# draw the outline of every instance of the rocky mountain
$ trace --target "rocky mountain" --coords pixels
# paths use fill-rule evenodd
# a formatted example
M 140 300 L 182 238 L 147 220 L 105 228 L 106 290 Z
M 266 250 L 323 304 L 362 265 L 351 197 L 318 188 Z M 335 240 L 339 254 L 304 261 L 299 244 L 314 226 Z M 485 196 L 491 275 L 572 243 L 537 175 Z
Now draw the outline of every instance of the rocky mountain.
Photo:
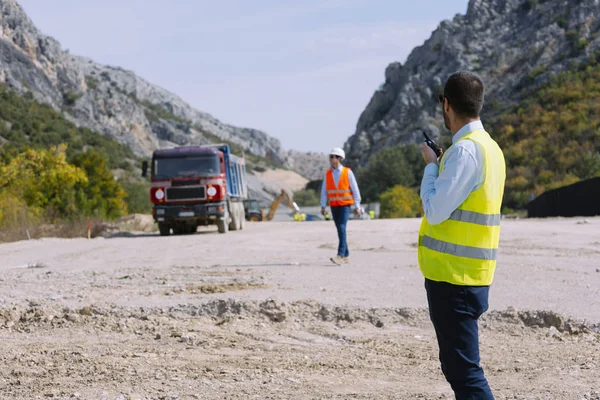
M 600 46 L 600 0 L 470 0 L 466 15 L 456 15 L 452 21 L 443 21 L 426 42 L 412 51 L 405 63 L 395 62 L 389 65 L 385 72 L 385 81 L 374 94 L 358 121 L 355 134 L 347 140 L 345 147 L 350 162 L 355 165 L 365 165 L 370 157 L 383 148 L 399 144 L 421 141 L 421 131 L 425 130 L 439 138 L 443 128 L 441 109 L 437 102 L 437 94 L 441 92 L 448 76 L 459 69 L 479 72 L 486 84 L 486 104 L 484 108 L 484 118 L 492 118 L 515 105 L 530 92 L 549 82 L 551 77 L 581 63 L 588 62 L 596 56 Z
M 328 157 L 326 154 L 313 152 L 307 152 L 309 153 L 294 151 L 288 151 L 288 160 L 290 167 L 301 175 L 309 180 L 318 180 L 323 179 L 325 172 L 329 167 Z
M 132 148 L 138 155 L 148 156 L 154 149 L 177 145 L 205 144 L 217 141 L 226 141 L 239 146 L 248 152 L 268 160 L 275 165 L 287 166 L 287 153 L 283 151 L 279 141 L 258 130 L 234 127 L 221 122 L 210 115 L 194 109 L 177 96 L 138 77 L 135 73 L 116 67 L 101 65 L 89 59 L 73 55 L 62 49 L 60 43 L 40 32 L 15 0 L 0 0 L 0 82 L 20 93 L 32 93 L 37 100 L 49 104 L 76 124 L 113 137 Z

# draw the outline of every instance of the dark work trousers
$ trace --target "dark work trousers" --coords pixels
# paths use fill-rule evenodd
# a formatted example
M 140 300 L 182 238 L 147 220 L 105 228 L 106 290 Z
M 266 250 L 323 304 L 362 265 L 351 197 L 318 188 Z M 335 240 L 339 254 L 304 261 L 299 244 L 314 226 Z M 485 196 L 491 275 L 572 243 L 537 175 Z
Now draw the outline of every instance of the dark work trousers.
M 439 347 L 439 355 L 442 371 L 453 390 L 457 400 L 494 400 L 493 396 L 480 364 L 478 328 L 478 319 L 488 308 L 489 287 L 458 286 L 443 282 L 437 282 L 426 279 L 425 284 L 429 307 L 430 317 L 435 329 Z
M 335 223 L 337 229 L 339 241 L 338 252 L 338 256 L 343 257 L 349 257 L 349 251 L 347 243 L 346 227 L 349 219 L 351 210 L 351 206 L 338 206 L 336 207 L 332 206 L 331 209 L 332 217 Z

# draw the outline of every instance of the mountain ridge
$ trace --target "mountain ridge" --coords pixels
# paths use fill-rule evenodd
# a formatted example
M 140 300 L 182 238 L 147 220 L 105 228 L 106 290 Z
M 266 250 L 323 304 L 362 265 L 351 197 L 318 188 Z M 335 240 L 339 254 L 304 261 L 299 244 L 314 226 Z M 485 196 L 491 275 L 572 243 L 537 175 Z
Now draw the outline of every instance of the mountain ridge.
M 195 109 L 175 94 L 153 84 L 126 69 L 99 64 L 86 57 L 72 55 L 61 47 L 58 41 L 42 33 L 34 24 L 16 0 L 0 0 L 0 82 L 22 94 L 31 92 L 38 101 L 49 104 L 76 124 L 113 137 L 132 148 L 137 155 L 147 156 L 155 149 L 168 146 L 206 144 L 217 138 L 237 145 L 249 152 L 282 166 L 288 166 L 288 153 L 284 151 L 279 140 L 255 129 L 235 127 L 224 123 L 207 113 Z
M 425 130 L 438 139 L 444 131 L 442 114 L 437 101 L 437 94 L 442 91 L 445 81 L 450 74 L 459 70 L 470 70 L 479 73 L 486 83 L 486 103 L 483 114 L 484 118 L 492 119 L 519 102 L 523 95 L 549 81 L 553 75 L 566 71 L 571 66 L 586 62 L 600 49 L 599 0 L 470 0 L 466 14 L 457 14 L 454 19 L 443 21 L 427 40 L 411 52 L 405 63 L 393 62 L 385 69 L 385 81 L 375 92 L 358 120 L 355 133 L 344 143 L 349 162 L 355 166 L 365 166 L 372 155 L 387 147 L 421 141 L 421 131 Z

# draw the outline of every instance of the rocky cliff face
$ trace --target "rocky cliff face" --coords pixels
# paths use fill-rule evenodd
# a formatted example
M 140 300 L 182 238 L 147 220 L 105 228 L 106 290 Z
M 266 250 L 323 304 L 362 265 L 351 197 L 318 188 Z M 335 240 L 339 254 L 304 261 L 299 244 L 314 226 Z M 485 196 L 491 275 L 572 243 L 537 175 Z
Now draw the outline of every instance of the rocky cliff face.
M 405 64 L 396 62 L 389 65 L 385 72 L 385 81 L 375 93 L 358 121 L 356 132 L 346 143 L 345 148 L 351 164 L 366 164 L 370 156 L 387 146 L 421 141 L 421 131 L 425 130 L 437 137 L 445 130 L 440 107 L 437 102 L 437 94 L 443 91 L 443 86 L 448 76 L 461 69 L 479 72 L 486 84 L 486 103 L 483 116 L 494 116 L 511 105 L 517 103 L 524 92 L 535 86 L 544 84 L 552 75 L 566 70 L 569 66 L 591 59 L 600 47 L 600 0 L 471 0 L 466 15 L 458 15 L 451 21 L 444 21 L 426 42 L 412 51 Z
M 322 179 L 329 166 L 328 154 L 312 152 L 307 153 L 294 151 L 289 151 L 287 159 L 288 159 L 290 168 L 296 171 L 301 175 L 309 180 L 317 180 Z
M 41 33 L 35 26 L 15 0 L 0 0 L 0 82 L 21 93 L 31 92 L 37 100 L 50 104 L 78 125 L 109 135 L 129 146 L 139 155 L 148 155 L 156 148 L 179 145 L 204 144 L 222 140 L 237 144 L 247 151 L 270 160 L 277 164 L 287 165 L 287 153 L 283 152 L 279 141 L 258 130 L 233 127 L 191 107 L 175 95 L 146 81 L 127 70 L 101 65 L 82 57 L 72 55 L 62 49 L 57 41 Z

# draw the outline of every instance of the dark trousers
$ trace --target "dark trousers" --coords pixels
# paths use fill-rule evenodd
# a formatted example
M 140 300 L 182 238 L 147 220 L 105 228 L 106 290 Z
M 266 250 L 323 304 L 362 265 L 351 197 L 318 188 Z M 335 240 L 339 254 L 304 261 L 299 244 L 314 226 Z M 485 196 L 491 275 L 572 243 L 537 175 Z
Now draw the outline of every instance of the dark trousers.
M 439 347 L 439 356 L 443 373 L 453 389 L 457 400 L 494 400 L 493 396 L 480 364 L 478 329 L 478 319 L 488 308 L 489 286 L 484 287 L 459 286 L 441 282 L 436 282 L 426 279 L 425 284 L 429 307 L 430 317 L 435 329 Z
M 331 207 L 332 217 L 335 223 L 337 229 L 339 241 L 338 250 L 338 256 L 343 257 L 349 257 L 349 251 L 346 236 L 346 227 L 350 216 L 351 208 L 350 206 L 342 206 L 338 207 Z

